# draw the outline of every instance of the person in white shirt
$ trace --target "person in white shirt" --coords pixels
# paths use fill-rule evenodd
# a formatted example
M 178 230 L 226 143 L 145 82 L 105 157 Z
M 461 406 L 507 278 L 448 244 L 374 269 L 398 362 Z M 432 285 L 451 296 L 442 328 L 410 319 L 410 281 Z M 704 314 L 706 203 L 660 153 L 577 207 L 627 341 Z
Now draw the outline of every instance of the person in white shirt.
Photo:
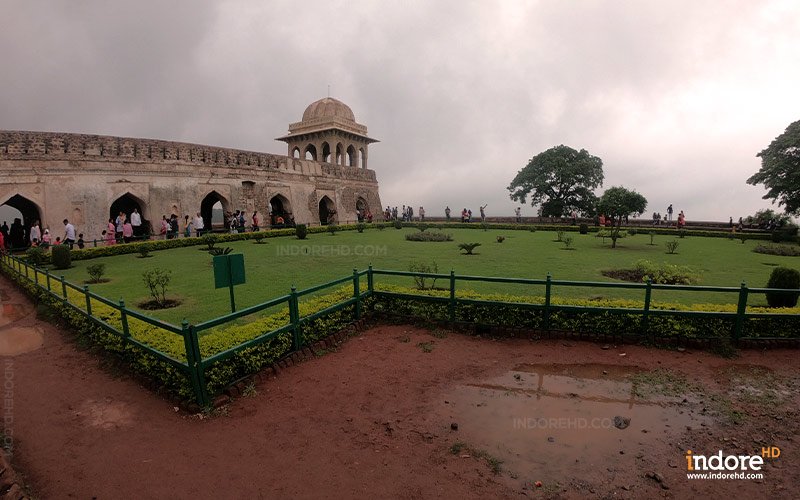
M 65 228 L 65 236 L 64 243 L 68 244 L 70 249 L 72 249 L 75 242 L 76 237 L 76 233 L 75 228 L 66 218 L 63 221 Z
M 194 226 L 196 232 L 196 236 L 199 237 L 201 236 L 204 228 L 204 222 L 202 217 L 201 216 L 200 212 L 197 212 L 196 215 L 193 220 L 193 228 Z
M 134 210 L 130 218 L 130 223 L 133 229 L 133 234 L 135 238 L 141 236 L 141 226 L 142 222 L 141 215 L 136 207 Z
M 41 243 L 41 236 L 40 221 L 36 220 L 33 225 L 30 229 L 29 239 L 31 243 L 34 243 L 34 240 L 37 244 Z

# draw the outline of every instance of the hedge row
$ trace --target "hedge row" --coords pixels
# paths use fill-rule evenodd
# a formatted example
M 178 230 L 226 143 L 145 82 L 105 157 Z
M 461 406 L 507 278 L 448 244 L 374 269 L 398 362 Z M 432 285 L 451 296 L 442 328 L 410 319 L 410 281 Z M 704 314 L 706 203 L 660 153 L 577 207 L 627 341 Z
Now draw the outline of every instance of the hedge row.
M 521 304 L 544 304 L 544 297 L 517 296 L 500 294 L 481 294 L 466 290 L 456 292 L 457 299 L 478 300 L 510 303 L 506 305 L 465 303 L 456 306 L 456 322 L 538 330 L 544 329 L 544 311 L 540 308 L 534 309 Z M 578 311 L 558 310 L 553 308 L 549 316 L 549 329 L 578 332 L 602 336 L 618 336 L 623 333 L 638 334 L 643 331 L 642 314 L 637 312 L 611 311 Z M 648 321 L 647 335 L 659 338 L 708 338 L 731 339 L 735 317 L 686 316 L 651 314 Z M 787 316 L 771 318 L 748 318 L 744 323 L 742 337 L 771 337 L 800 338 L 800 308 L 782 308 L 748 307 L 747 312 L 782 314 Z M 448 303 L 444 301 L 431 302 L 419 299 L 384 296 L 374 296 L 376 310 L 400 316 L 425 318 L 443 321 L 448 321 Z M 552 298 L 551 305 L 577 306 L 612 309 L 643 309 L 643 301 L 616 299 L 586 300 L 582 299 Z M 718 312 L 736 313 L 736 304 L 697 304 L 688 306 L 680 304 L 652 302 L 651 310 Z M 390 285 L 377 285 L 375 291 L 380 291 L 437 297 L 449 297 L 449 290 L 420 290 Z
M 87 317 L 85 313 L 85 295 L 68 287 L 67 298 L 71 305 L 2 265 L 2 271 L 19 284 L 22 289 L 36 300 L 49 306 L 79 334 L 91 342 L 122 358 L 135 372 L 162 383 L 166 390 L 185 399 L 192 399 L 194 395 L 189 380 L 183 371 L 137 345 L 127 341 L 118 333 L 112 332 Z M 253 347 L 244 350 L 222 361 L 213 364 L 204 372 L 208 393 L 214 396 L 236 380 L 271 365 L 291 351 L 291 333 L 284 333 Z M 202 333 L 199 340 L 201 355 L 205 359 L 288 324 L 288 306 L 279 312 L 254 319 L 246 324 L 224 325 Z M 181 362 L 187 361 L 183 336 L 169 332 L 147 322 L 127 316 L 128 327 L 131 337 Z M 311 344 L 340 330 L 353 321 L 354 307 L 350 306 L 317 319 L 302 324 L 301 333 L 306 344 Z M 324 296 L 313 298 L 298 305 L 301 318 L 352 298 L 352 287 L 344 287 Z M 92 316 L 121 332 L 122 322 L 120 311 L 95 299 L 91 299 Z

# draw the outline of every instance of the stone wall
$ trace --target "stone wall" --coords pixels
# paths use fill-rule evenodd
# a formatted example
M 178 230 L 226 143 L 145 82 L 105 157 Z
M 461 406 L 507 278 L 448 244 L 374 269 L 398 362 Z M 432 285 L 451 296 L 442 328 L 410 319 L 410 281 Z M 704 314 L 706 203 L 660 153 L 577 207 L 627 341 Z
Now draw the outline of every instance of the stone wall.
M 267 219 L 271 198 L 279 193 L 287 199 L 296 223 L 319 224 L 318 210 L 307 201 L 327 196 L 335 202 L 339 221 L 355 220 L 355 198 L 364 197 L 373 213 L 378 214 L 381 207 L 375 171 L 366 169 L 334 165 L 279 155 L 177 142 L 80 134 L 10 131 L 0 131 L 0 205 L 16 195 L 34 203 L 45 227 L 49 227 L 54 236 L 63 233 L 62 219 L 68 218 L 87 239 L 99 238 L 108 220 L 111 203 L 127 193 L 139 202 L 146 219 L 157 223 L 162 216 L 192 214 L 200 210 L 201 201 L 209 194 L 219 199 L 226 210 L 260 211 L 263 220 Z

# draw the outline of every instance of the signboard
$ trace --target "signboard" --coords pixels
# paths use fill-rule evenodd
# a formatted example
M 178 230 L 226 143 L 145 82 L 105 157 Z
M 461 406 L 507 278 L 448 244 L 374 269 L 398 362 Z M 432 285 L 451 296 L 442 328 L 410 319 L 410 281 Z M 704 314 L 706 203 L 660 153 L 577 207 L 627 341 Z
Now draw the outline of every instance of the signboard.
M 214 272 L 215 288 L 222 288 L 245 283 L 245 277 L 244 260 L 242 254 L 229 254 L 227 255 L 219 255 L 213 257 L 213 268 Z

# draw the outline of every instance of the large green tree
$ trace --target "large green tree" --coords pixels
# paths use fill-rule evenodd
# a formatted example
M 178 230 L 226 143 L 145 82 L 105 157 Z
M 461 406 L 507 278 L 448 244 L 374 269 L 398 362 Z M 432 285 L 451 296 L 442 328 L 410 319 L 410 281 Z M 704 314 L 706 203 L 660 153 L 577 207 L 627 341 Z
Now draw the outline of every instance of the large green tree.
M 634 214 L 640 214 L 644 212 L 647 205 L 647 201 L 644 196 L 635 191 L 626 189 L 620 186 L 607 189 L 600 198 L 597 205 L 598 212 L 612 218 L 614 222 L 611 233 L 612 244 L 612 248 L 615 248 L 617 239 L 619 234 L 623 218 Z
M 583 149 L 579 151 L 564 145 L 558 145 L 534 156 L 524 168 L 520 170 L 507 189 L 511 192 L 510 198 L 524 204 L 530 194 L 532 206 L 541 205 L 542 216 L 557 217 L 568 215 L 572 209 L 584 213 L 593 213 L 597 199 L 592 190 L 602 186 L 603 178 L 602 160 Z
M 784 206 L 786 213 L 794 215 L 800 215 L 800 121 L 796 121 L 788 126 L 786 130 L 765 149 L 756 155 L 761 158 L 762 165 L 759 171 L 748 179 L 746 183 L 754 185 L 764 184 L 768 191 L 762 198 L 779 202 L 779 206 Z

